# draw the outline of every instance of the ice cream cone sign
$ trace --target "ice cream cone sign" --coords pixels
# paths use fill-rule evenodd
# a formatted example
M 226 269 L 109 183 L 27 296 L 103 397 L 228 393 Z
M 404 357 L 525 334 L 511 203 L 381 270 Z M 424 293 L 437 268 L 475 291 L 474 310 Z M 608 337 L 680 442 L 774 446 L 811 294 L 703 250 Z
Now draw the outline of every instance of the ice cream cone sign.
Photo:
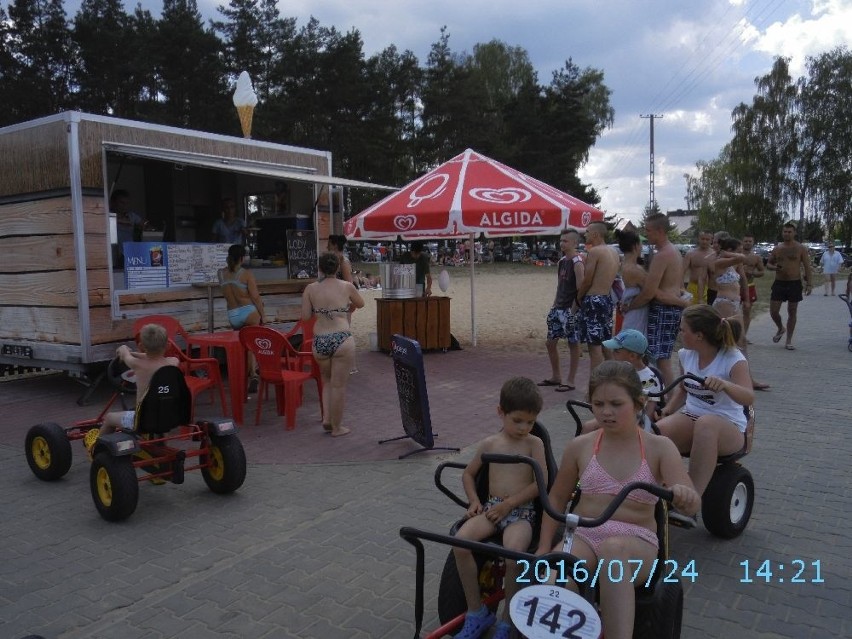
M 238 113 L 243 134 L 245 138 L 250 138 L 252 123 L 254 109 L 258 101 L 257 95 L 254 91 L 249 74 L 245 71 L 242 71 L 238 78 L 235 91 L 233 97 L 233 101 Z

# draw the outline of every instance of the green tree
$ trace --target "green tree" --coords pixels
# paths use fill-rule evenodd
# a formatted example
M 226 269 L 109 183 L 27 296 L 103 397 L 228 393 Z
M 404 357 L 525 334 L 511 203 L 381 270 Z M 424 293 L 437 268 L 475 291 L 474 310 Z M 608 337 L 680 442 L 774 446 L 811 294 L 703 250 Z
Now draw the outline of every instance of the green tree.
M 163 106 L 160 121 L 169 124 L 208 131 L 238 133 L 238 123 L 233 106 L 226 93 L 224 64 L 220 55 L 222 44 L 213 32 L 205 28 L 195 0 L 164 0 L 162 15 L 157 28 L 157 67 Z
M 732 112 L 734 136 L 730 146 L 731 173 L 735 181 L 737 195 L 742 197 L 731 198 L 730 205 L 735 216 L 751 218 L 759 227 L 777 224 L 785 217 L 793 198 L 789 178 L 794 159 L 797 155 L 796 118 L 797 88 L 789 73 L 789 59 L 777 57 L 769 73 L 755 80 L 757 91 L 750 105 L 741 104 Z
M 806 199 L 821 216 L 830 237 L 838 229 L 849 229 L 852 224 L 852 117 L 849 106 L 852 101 L 852 54 L 844 46 L 808 59 L 808 76 L 800 80 L 800 146 L 802 152 L 796 167 L 799 187 L 800 217 L 804 217 Z M 841 236 L 846 244 L 852 239 L 847 233 Z
M 132 112 L 133 90 L 129 85 L 129 70 L 136 53 L 127 45 L 131 39 L 128 27 L 129 19 L 119 0 L 83 0 L 79 10 L 73 20 L 73 39 L 77 52 L 77 63 L 74 69 L 74 83 L 77 93 L 76 105 L 84 111 L 93 113 L 122 115 Z
M 8 13 L 0 13 L 0 40 L 3 44 L 0 60 L 0 79 L 4 101 L 7 107 L 0 116 L 0 122 L 10 123 L 52 114 L 68 108 L 71 100 L 70 91 L 71 72 L 69 62 L 72 58 L 70 34 L 65 12 L 61 0 L 16 0 L 8 5 Z
M 225 61 L 228 73 L 235 80 L 241 71 L 246 70 L 252 79 L 255 90 L 261 103 L 267 102 L 277 91 L 275 70 L 286 60 L 284 54 L 287 50 L 286 44 L 295 36 L 295 18 L 281 18 L 276 0 L 230 0 L 227 7 L 220 5 L 217 10 L 226 20 L 213 22 L 213 29 L 223 37 Z

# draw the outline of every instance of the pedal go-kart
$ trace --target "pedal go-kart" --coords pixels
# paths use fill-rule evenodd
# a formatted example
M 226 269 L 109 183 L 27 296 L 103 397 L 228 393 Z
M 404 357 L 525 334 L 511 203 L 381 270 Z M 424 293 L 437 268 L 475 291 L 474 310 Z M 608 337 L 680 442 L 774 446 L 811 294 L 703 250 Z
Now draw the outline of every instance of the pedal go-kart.
M 743 448 L 735 453 L 718 457 L 715 471 L 702 497 L 702 520 L 707 531 L 718 538 L 729 539 L 737 537 L 745 530 L 753 510 L 755 490 L 752 474 L 738 462 L 751 451 L 755 428 L 755 416 L 753 406 L 743 408 L 747 422 Z M 703 385 L 704 378 L 691 374 L 685 374 L 675 379 L 672 384 L 657 393 L 648 393 L 648 397 L 657 397 L 664 398 L 687 378 Z M 580 433 L 582 422 L 576 411 L 576 407 L 591 409 L 590 403 L 574 400 L 567 400 L 566 407 L 576 423 L 576 434 Z M 694 525 L 685 520 L 671 518 L 670 522 L 676 525 L 690 527 Z M 661 434 L 654 424 L 652 430 L 657 434 Z M 684 457 L 690 457 L 687 452 Z
M 182 484 L 187 471 L 200 470 L 209 489 L 218 494 L 232 493 L 243 484 L 246 473 L 246 458 L 235 424 L 229 419 L 190 421 L 191 399 L 183 374 L 179 368 L 167 365 L 154 373 L 145 397 L 137 408 L 135 429 L 131 432 L 121 430 L 98 437 L 91 450 L 90 489 L 97 510 L 104 519 L 114 521 L 126 519 L 136 510 L 141 482 Z M 117 389 L 97 418 L 77 422 L 66 429 L 55 423 L 41 423 L 30 428 L 26 437 L 25 449 L 27 461 L 34 475 L 44 481 L 57 481 L 69 471 L 72 460 L 72 442 L 84 439 L 89 432 L 97 428 L 118 398 L 123 406 L 123 394 L 136 390 L 132 375 L 120 359 L 114 359 L 108 367 L 108 377 Z
M 459 528 L 460 522 L 454 526 L 450 534 L 433 533 L 408 527 L 400 528 L 400 536 L 416 548 L 415 638 L 420 637 L 424 612 L 425 553 L 423 540 L 471 550 L 479 568 L 479 580 L 484 604 L 494 612 L 504 597 L 503 584 L 506 558 L 519 561 L 536 573 L 545 563 L 559 565 L 562 572 L 570 574 L 579 560 L 569 553 L 577 526 L 591 527 L 600 525 L 609 519 L 630 491 L 640 489 L 649 491 L 664 500 L 672 500 L 671 490 L 640 483 L 630 484 L 615 497 L 611 505 L 596 519 L 587 518 L 556 512 L 549 503 L 542 471 L 534 460 L 525 457 L 487 454 L 483 456 L 483 467 L 477 478 L 477 493 L 487 489 L 487 463 L 527 463 L 533 468 L 539 490 L 536 508 L 545 511 L 556 520 L 565 522 L 563 553 L 550 553 L 544 556 L 509 550 L 490 540 L 475 542 L 457 538 L 451 534 Z M 661 575 L 653 574 L 647 583 L 636 588 L 636 613 L 633 635 L 635 639 L 677 639 L 680 635 L 683 604 L 683 592 L 680 578 L 669 569 Z M 544 635 L 532 628 L 548 613 L 543 607 L 536 616 L 528 606 L 536 586 L 523 588 L 514 599 L 523 598 L 525 592 L 530 592 L 520 605 L 528 614 L 521 620 L 512 612 L 513 620 L 524 636 L 598 637 L 600 623 L 596 611 L 597 589 L 588 582 L 579 583 L 581 598 L 586 602 L 584 610 L 567 605 L 573 595 L 564 592 L 560 611 L 570 617 L 572 609 L 577 615 L 571 620 L 552 615 L 544 623 L 551 622 Z M 441 626 L 427 635 L 424 639 L 436 639 L 454 633 L 463 625 L 466 606 L 453 555 L 451 550 L 441 576 L 438 599 L 438 615 Z M 659 501 L 655 513 L 659 543 L 658 563 L 664 567 L 669 560 L 668 533 L 665 502 Z M 445 467 L 464 468 L 464 464 L 446 463 L 437 468 L 435 480 L 440 490 L 466 509 L 468 504 L 442 484 L 441 473 Z M 533 434 L 544 433 L 546 457 L 550 479 L 555 478 L 556 468 L 546 431 L 537 423 Z M 554 634 L 557 620 L 562 631 L 573 627 L 574 634 Z M 532 547 L 538 544 L 536 529 Z M 580 615 L 586 620 L 578 626 Z

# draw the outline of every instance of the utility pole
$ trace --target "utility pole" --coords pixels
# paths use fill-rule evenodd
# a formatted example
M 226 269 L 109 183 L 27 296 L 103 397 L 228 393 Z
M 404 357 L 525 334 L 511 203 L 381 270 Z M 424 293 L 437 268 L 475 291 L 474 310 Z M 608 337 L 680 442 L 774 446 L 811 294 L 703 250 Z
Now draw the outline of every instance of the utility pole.
M 640 118 L 649 119 L 650 121 L 650 177 L 649 200 L 649 211 L 653 209 L 655 204 L 654 179 L 654 120 L 657 118 L 662 118 L 665 116 L 658 114 L 640 115 Z

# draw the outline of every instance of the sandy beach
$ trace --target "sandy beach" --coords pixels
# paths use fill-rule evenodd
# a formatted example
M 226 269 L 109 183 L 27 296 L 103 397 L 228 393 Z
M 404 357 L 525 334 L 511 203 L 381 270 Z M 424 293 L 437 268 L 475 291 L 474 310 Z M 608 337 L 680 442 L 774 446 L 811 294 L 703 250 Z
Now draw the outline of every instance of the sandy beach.
M 546 331 L 545 318 L 553 300 L 556 288 L 556 267 L 503 263 L 479 265 L 475 267 L 475 315 L 477 331 L 477 346 L 497 350 L 509 350 L 540 353 L 545 357 L 544 342 Z M 471 347 L 471 302 L 469 266 L 459 267 L 432 265 L 433 295 L 451 297 L 451 331 L 463 348 Z M 359 350 L 369 348 L 369 333 L 376 331 L 376 305 L 373 300 L 381 298 L 382 290 L 360 290 L 366 301 L 365 308 L 356 312 L 353 318 L 353 329 Z M 438 287 L 438 275 L 446 267 L 451 281 L 446 294 Z M 375 270 L 375 264 L 361 264 L 353 266 L 368 272 Z

